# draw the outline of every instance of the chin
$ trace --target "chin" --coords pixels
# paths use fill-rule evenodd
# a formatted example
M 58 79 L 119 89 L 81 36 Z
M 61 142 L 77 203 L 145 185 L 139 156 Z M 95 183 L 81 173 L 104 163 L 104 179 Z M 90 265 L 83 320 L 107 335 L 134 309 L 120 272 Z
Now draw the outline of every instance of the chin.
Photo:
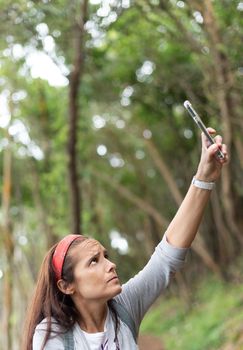
M 116 296 L 121 293 L 122 289 L 121 285 L 120 285 L 116 287 L 113 292 L 111 296 L 111 299 L 115 297 Z
M 120 294 L 122 290 L 122 286 L 119 286 L 119 287 L 118 291 L 116 295 Z

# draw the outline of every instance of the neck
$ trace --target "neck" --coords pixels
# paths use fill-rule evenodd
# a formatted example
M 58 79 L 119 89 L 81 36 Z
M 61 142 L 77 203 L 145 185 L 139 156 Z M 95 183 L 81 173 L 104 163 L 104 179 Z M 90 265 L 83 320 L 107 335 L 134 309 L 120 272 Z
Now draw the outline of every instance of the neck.
M 80 316 L 79 322 L 78 322 L 81 329 L 88 333 L 92 333 L 103 332 L 104 330 L 105 322 L 108 310 L 108 308 L 107 303 L 100 304 L 94 303 L 90 303 L 88 304 L 76 305 L 77 310 L 78 309 Z

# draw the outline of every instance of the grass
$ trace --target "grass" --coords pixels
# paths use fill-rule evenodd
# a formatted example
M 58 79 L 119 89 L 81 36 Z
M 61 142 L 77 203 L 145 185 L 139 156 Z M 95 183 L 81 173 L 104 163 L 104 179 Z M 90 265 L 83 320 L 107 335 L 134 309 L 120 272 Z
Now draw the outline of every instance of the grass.
M 147 333 L 155 335 L 161 338 L 166 350 L 211 350 L 226 349 L 226 345 L 231 345 L 231 349 L 243 349 L 243 284 L 227 284 L 214 278 L 210 278 L 200 284 L 194 294 L 191 302 L 189 306 L 183 301 L 178 298 L 172 297 L 164 298 L 159 300 L 146 316 L 141 325 L 141 333 Z

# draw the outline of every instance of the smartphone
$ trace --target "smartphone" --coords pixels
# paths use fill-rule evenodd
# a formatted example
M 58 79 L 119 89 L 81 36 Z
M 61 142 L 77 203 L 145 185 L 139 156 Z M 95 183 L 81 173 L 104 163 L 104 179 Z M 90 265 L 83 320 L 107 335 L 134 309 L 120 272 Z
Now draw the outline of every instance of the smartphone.
M 214 144 L 215 142 L 212 136 L 208 132 L 206 127 L 197 113 L 193 108 L 191 104 L 187 99 L 184 103 L 184 107 L 185 107 L 192 118 L 197 125 L 202 131 L 206 136 L 210 143 L 210 144 Z M 222 151 L 220 150 L 219 149 L 216 153 L 216 157 L 220 159 L 224 159 L 224 155 Z

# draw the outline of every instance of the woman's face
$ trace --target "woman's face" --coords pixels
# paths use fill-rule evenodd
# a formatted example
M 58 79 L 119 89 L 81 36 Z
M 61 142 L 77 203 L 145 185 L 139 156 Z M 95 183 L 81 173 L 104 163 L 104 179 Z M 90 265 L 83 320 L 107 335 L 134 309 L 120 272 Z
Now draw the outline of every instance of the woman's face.
M 109 260 L 105 248 L 97 241 L 93 239 L 88 239 L 83 242 L 72 249 L 72 253 L 76 262 L 74 269 L 74 284 L 73 282 L 74 291 L 72 296 L 75 297 L 81 298 L 85 301 L 107 301 L 121 292 L 121 286 L 116 271 L 116 265 Z

